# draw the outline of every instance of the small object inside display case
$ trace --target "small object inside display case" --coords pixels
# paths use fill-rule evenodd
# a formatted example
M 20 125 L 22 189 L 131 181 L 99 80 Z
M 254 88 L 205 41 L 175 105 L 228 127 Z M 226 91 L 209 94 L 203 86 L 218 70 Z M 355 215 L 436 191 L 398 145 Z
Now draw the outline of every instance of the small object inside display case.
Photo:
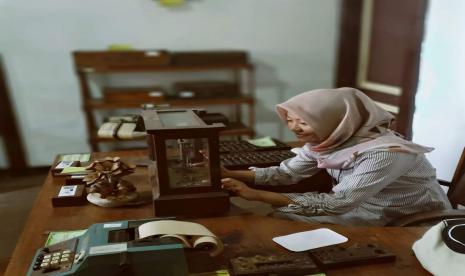
M 226 127 L 220 123 L 208 125 L 197 114 L 202 111 L 188 110 L 167 110 L 144 110 L 142 114 L 147 133 L 150 158 L 155 161 L 149 168 L 149 174 L 154 187 L 154 207 L 156 216 L 199 216 L 223 213 L 229 210 L 229 194 L 221 188 L 219 148 L 218 132 Z

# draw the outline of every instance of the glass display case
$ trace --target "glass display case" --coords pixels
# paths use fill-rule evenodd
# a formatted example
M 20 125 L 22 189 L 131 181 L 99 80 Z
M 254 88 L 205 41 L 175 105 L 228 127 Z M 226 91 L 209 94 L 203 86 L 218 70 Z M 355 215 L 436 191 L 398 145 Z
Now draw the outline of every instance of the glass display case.
M 151 182 L 153 182 L 154 190 L 153 194 L 155 215 L 160 216 L 200 216 L 225 212 L 229 210 L 229 194 L 221 188 L 219 148 L 219 141 L 218 134 L 224 127 L 222 123 L 206 124 L 199 116 L 200 110 L 180 109 L 154 110 L 144 110 L 142 114 L 147 134 L 147 140 L 149 147 L 149 155 L 154 162 L 153 168 L 149 169 Z

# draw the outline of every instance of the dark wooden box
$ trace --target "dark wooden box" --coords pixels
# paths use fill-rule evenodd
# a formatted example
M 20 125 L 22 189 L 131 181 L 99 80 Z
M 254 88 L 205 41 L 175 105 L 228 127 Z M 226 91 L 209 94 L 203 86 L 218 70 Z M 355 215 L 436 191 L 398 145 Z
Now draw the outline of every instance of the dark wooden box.
M 87 194 L 86 190 L 85 185 L 76 185 L 77 187 L 75 194 L 72 196 L 63 196 L 59 197 L 58 194 L 54 197 L 52 199 L 52 205 L 55 207 L 70 206 L 83 205 L 87 203 Z M 75 186 L 73 185 L 63 185 L 66 186 Z M 60 189 L 61 191 L 61 186 Z

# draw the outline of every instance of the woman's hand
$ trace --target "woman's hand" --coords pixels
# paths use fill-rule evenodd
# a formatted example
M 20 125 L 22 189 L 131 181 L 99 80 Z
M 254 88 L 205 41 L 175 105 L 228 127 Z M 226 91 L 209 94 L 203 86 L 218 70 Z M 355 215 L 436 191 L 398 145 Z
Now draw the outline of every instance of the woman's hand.
M 228 169 L 222 164 L 220 164 L 220 176 L 223 178 L 230 178 L 239 179 L 247 183 L 252 183 L 254 182 L 255 174 L 253 171 L 247 170 L 232 170 Z M 198 151 L 202 154 L 205 159 L 203 162 L 192 164 L 194 166 L 205 166 L 208 162 L 208 151 L 204 149 Z
M 232 174 L 232 170 L 226 169 L 228 168 L 224 167 L 225 166 L 221 164 L 220 167 L 220 173 L 222 178 L 231 178 Z
M 245 183 L 235 179 L 231 178 L 224 178 L 221 180 L 222 184 L 222 188 L 231 191 L 235 193 L 239 196 L 245 199 L 250 200 L 259 200 L 260 196 L 260 191 L 255 189 L 253 189 L 246 185 Z

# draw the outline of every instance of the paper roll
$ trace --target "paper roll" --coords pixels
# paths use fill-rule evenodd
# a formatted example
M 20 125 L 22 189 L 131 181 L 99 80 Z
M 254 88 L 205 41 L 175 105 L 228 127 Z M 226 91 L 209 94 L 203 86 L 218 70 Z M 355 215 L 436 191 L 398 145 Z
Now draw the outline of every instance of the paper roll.
M 192 248 L 192 244 L 187 240 L 186 236 L 180 235 L 170 234 L 166 234 L 168 235 L 164 235 L 160 236 L 161 239 L 166 238 L 174 238 L 180 241 L 184 246 L 184 247 L 188 248 Z
M 195 237 L 192 244 L 194 248 L 205 249 L 210 250 L 214 249 L 212 247 L 212 245 L 216 244 L 216 240 L 212 237 L 208 236 L 198 236 L 196 237 Z
M 219 255 L 223 250 L 223 244 L 220 239 L 205 227 L 202 225 L 197 223 L 171 220 L 162 220 L 158 221 L 153 221 L 142 224 L 138 227 L 139 237 L 141 239 L 155 236 L 166 237 L 173 237 L 178 239 L 188 248 L 209 249 L 210 255 L 212 257 Z

